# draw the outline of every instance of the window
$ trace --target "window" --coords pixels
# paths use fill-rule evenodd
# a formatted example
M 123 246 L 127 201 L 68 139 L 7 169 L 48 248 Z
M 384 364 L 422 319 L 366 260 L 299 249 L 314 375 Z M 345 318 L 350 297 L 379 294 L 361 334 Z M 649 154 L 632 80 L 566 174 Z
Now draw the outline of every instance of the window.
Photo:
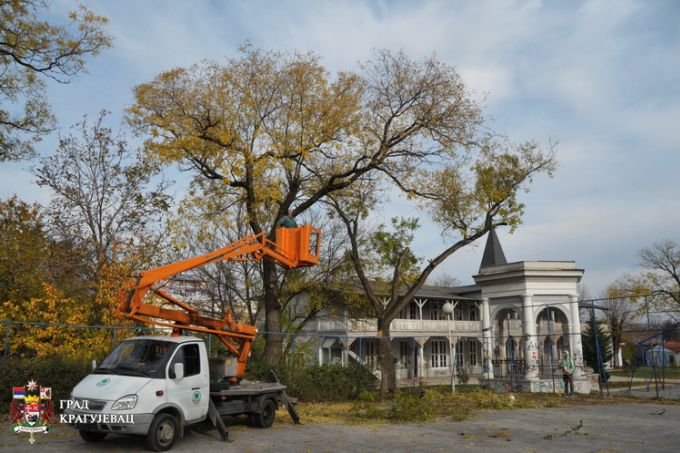
M 112 369 L 116 369 L 115 374 L 130 375 L 137 376 L 141 375 L 156 378 L 163 378 L 167 364 L 176 346 L 175 343 L 163 341 L 143 339 L 137 340 L 128 340 L 121 343 L 104 359 L 99 367 L 93 371 L 96 374 L 108 373 Z
M 469 309 L 469 320 L 472 321 L 477 321 L 478 319 L 477 312 L 477 308 L 473 306 L 470 306 Z
M 366 348 L 365 353 L 365 365 L 371 370 L 376 370 L 378 367 L 377 344 L 377 341 L 370 341 L 370 340 L 365 343 Z
M 462 341 L 458 341 L 460 342 L 457 342 L 455 348 L 456 366 L 458 367 L 462 367 L 464 363 L 464 359 L 463 348 L 464 343 Z
M 416 304 L 411 302 L 408 306 L 400 311 L 399 319 L 414 319 L 412 320 L 418 319 L 418 308 Z
M 454 316 L 454 320 L 462 320 L 462 306 L 460 302 L 459 303 L 455 305 L 453 316 Z
M 446 345 L 446 340 L 430 340 L 431 350 L 431 364 L 432 368 L 447 368 L 448 364 L 447 359 L 448 353 Z
M 433 320 L 444 320 L 447 318 L 446 317 L 442 310 L 442 305 L 444 305 L 440 302 L 430 302 L 429 307 L 430 315 L 430 319 Z
M 472 366 L 477 366 L 477 353 L 478 343 L 475 341 L 471 341 L 469 344 L 470 348 L 469 349 L 469 365 Z
M 400 361 L 403 366 L 410 369 L 411 361 L 411 357 L 409 341 L 407 340 L 402 340 L 399 342 L 400 348 Z
M 189 376 L 198 375 L 200 372 L 200 356 L 198 344 L 190 344 L 182 347 L 177 351 L 170 365 L 170 377 L 172 378 L 174 374 L 174 363 L 184 363 L 184 373 L 185 377 Z

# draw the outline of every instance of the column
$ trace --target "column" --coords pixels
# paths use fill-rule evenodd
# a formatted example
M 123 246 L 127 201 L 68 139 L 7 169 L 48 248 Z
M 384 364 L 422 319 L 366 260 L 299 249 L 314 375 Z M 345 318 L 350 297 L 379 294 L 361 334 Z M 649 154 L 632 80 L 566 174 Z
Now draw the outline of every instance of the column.
M 525 380 L 537 380 L 539 376 L 538 369 L 537 339 L 536 334 L 536 325 L 535 321 L 531 295 L 525 295 L 523 298 L 523 326 L 524 348 L 524 356 L 526 365 L 525 372 Z
M 483 375 L 488 379 L 493 379 L 494 377 L 492 362 L 493 354 L 493 350 L 491 326 L 489 299 L 487 298 L 482 298 L 482 307 L 481 311 L 482 325 L 482 363 Z
M 569 321 L 570 345 L 570 350 L 575 366 L 574 378 L 583 378 L 583 351 L 582 346 L 580 317 L 578 303 L 578 295 L 569 295 L 570 305 L 570 313 L 571 315 Z
M 420 379 L 424 379 L 425 358 L 424 357 L 424 346 L 429 338 L 423 337 L 416 337 L 415 340 L 419 346 L 418 349 L 418 376 Z

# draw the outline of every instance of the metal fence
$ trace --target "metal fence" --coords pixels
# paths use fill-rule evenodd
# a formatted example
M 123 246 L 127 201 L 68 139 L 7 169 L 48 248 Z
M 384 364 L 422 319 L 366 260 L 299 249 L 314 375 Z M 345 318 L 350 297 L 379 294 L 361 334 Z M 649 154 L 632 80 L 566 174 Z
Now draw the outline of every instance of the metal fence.
M 637 355 L 629 370 L 630 374 L 628 392 L 637 396 L 652 396 L 657 399 L 662 398 L 680 399 L 680 342 L 671 340 L 680 337 L 680 323 L 676 323 L 670 327 L 661 331 L 653 332 L 637 343 Z
M 391 340 L 397 381 L 399 386 L 446 385 L 466 383 L 483 385 L 491 374 L 495 380 L 506 380 L 511 390 L 521 390 L 530 364 L 523 358 L 526 338 L 518 341 L 493 336 L 487 339 L 494 346 L 490 361 L 485 360 L 482 336 L 459 336 L 454 341 L 445 334 L 437 336 L 392 336 Z M 609 385 L 608 371 L 592 377 L 596 389 L 599 380 L 602 392 L 627 391 L 639 396 L 680 398 L 680 353 L 670 353 L 669 339 L 677 337 L 680 324 L 676 324 L 672 329 L 652 332 L 638 343 L 638 354 L 626 370 L 629 375 L 615 377 L 616 384 Z M 312 332 L 274 333 L 261 332 L 257 342 L 262 345 L 262 337 L 269 335 L 283 335 L 284 361 L 294 370 L 310 365 L 331 364 L 347 365 L 353 363 L 364 365 L 379 378 L 381 374 L 376 334 L 358 336 Z M 125 337 L 137 334 L 168 333 L 156 328 L 128 326 L 81 325 L 0 320 L 3 325 L 4 340 L 3 359 L 12 357 L 13 343 L 30 329 L 59 327 L 55 332 L 75 330 L 104 332 L 98 338 L 104 352 L 112 347 Z M 531 363 L 540 380 L 548 384 L 545 388 L 553 392 L 561 391 L 562 377 L 559 358 L 562 351 L 569 348 L 569 337 L 565 334 L 561 342 L 549 335 L 537 335 L 535 339 L 535 359 Z M 212 355 L 221 353 L 219 343 L 208 334 L 205 338 Z M 629 383 L 624 388 L 622 382 Z

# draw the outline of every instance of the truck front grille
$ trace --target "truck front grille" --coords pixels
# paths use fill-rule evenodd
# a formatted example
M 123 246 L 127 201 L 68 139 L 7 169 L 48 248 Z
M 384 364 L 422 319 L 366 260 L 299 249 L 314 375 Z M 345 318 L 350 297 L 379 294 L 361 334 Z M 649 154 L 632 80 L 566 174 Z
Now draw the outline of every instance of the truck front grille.
M 77 403 L 76 407 L 85 408 L 86 406 L 89 411 L 102 411 L 106 405 L 106 401 L 102 400 L 86 399 L 77 399 Z M 87 405 L 84 404 L 87 402 Z

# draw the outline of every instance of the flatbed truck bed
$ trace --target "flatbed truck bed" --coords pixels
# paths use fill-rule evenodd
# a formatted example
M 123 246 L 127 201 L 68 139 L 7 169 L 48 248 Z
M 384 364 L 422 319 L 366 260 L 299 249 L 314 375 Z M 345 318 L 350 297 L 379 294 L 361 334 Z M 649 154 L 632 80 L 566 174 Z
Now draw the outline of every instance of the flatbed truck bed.
M 251 381 L 242 381 L 238 384 L 232 385 L 227 389 L 218 390 L 210 392 L 210 401 L 209 418 L 218 430 L 224 441 L 229 437 L 221 417 L 226 416 L 234 416 L 246 414 L 251 425 L 262 428 L 268 428 L 273 424 L 276 411 L 280 405 L 285 405 L 295 424 L 300 422 L 291 400 L 286 393 L 286 386 L 278 382 L 270 383 Z

